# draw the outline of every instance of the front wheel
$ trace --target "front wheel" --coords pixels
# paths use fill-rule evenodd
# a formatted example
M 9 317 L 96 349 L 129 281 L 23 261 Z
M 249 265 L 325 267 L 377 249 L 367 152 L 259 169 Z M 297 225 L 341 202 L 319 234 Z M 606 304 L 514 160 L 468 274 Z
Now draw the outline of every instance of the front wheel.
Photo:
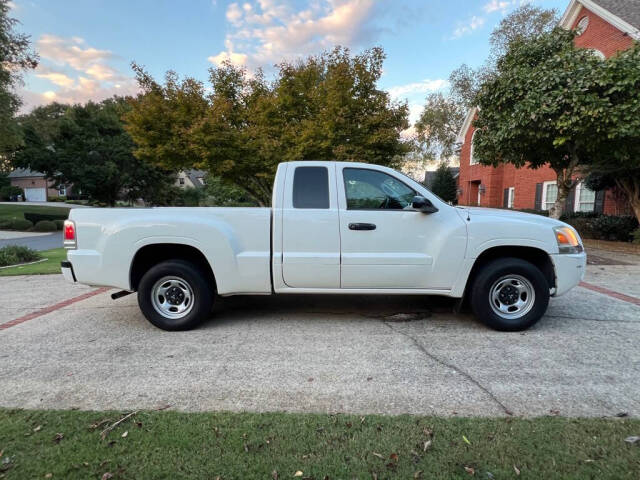
M 171 331 L 186 330 L 196 327 L 209 316 L 213 302 L 213 291 L 205 273 L 191 263 L 183 260 L 171 260 L 159 263 L 147 271 L 141 279 L 138 290 L 138 301 L 140 308 L 147 319 L 158 328 Z
M 471 306 L 474 313 L 481 321 L 491 328 L 501 331 L 519 331 L 527 329 L 533 325 L 543 316 L 547 309 L 550 295 L 548 281 L 540 270 L 534 265 L 526 261 L 515 258 L 504 258 L 494 260 L 483 266 L 472 284 L 471 299 Z

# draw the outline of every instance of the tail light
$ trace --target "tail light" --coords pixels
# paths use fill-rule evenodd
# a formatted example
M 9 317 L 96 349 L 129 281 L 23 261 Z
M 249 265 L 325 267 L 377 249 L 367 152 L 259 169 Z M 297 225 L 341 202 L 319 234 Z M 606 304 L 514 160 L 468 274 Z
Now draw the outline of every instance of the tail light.
M 68 249 L 74 249 L 77 247 L 76 230 L 75 223 L 70 220 L 65 220 L 63 228 L 63 233 L 64 247 Z

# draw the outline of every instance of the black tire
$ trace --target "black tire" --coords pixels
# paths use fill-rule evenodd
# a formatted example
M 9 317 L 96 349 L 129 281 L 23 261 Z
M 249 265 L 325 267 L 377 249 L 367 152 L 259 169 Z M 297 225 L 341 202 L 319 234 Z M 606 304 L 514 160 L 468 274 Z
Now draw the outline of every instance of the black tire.
M 526 261 L 516 258 L 500 258 L 483 265 L 473 281 L 470 296 L 472 310 L 478 319 L 491 328 L 500 331 L 520 331 L 525 330 L 534 325 L 545 313 L 549 304 L 550 290 L 548 282 L 543 273 L 534 265 Z M 516 304 L 509 306 L 509 302 L 523 302 L 524 304 L 519 312 Z M 534 295 L 529 296 L 529 303 L 527 303 L 527 292 L 532 289 Z M 500 308 L 514 309 L 514 312 L 503 312 Z M 497 297 L 492 303 L 494 289 Z M 511 315 L 516 318 L 504 318 Z M 500 310 L 503 313 L 499 314 L 495 310 Z M 517 289 L 522 288 L 522 292 Z
M 210 283 L 208 275 L 192 263 L 184 260 L 168 260 L 160 263 L 151 268 L 143 275 L 138 288 L 138 301 L 140 309 L 148 320 L 158 328 L 169 331 L 177 331 L 195 328 L 208 318 L 212 309 L 214 297 L 214 287 Z M 185 305 L 186 313 L 179 318 L 171 318 L 166 315 L 181 315 L 181 313 L 173 313 L 168 311 L 163 315 L 161 306 L 154 306 L 152 291 L 163 278 L 175 278 L 176 284 L 185 286 L 190 293 L 185 296 L 190 297 L 190 301 L 185 302 L 183 294 L 181 307 Z M 168 300 L 161 296 L 165 309 L 176 308 Z M 172 285 L 169 281 L 164 285 Z M 160 301 L 154 303 L 158 305 Z

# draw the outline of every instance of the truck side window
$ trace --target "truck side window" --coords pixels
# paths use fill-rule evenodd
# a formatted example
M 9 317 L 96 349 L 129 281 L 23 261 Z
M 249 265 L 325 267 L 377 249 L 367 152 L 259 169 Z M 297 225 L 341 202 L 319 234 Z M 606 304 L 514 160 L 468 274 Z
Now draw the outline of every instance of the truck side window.
M 304 209 L 329 209 L 329 195 L 328 172 L 327 167 L 308 166 L 310 167 L 297 167 L 295 170 L 293 184 L 293 207 Z
M 369 210 L 375 209 L 392 210 L 403 210 L 411 207 L 416 192 L 398 179 L 379 171 L 368 169 L 344 168 L 343 174 L 347 204 L 347 209 L 352 210 L 362 209 Z

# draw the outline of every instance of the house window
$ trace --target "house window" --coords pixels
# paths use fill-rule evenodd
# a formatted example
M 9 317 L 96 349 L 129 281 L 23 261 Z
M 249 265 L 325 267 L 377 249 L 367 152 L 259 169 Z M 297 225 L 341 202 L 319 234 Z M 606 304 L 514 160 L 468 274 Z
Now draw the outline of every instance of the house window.
M 577 185 L 576 189 L 574 207 L 575 212 L 593 212 L 595 208 L 595 204 L 596 192 L 587 188 L 582 182 Z
M 597 49 L 593 48 L 588 50 L 590 51 L 589 52 L 595 57 L 599 60 L 604 61 L 602 60 L 606 60 L 606 55 L 601 51 Z
M 515 208 L 514 207 L 515 187 L 511 187 L 508 189 L 507 208 L 511 209 Z
M 471 138 L 470 155 L 470 165 L 473 165 L 478 164 L 478 160 L 475 158 L 474 151 L 474 139 L 477 132 L 477 131 L 478 130 L 474 131 Z
M 61 196 L 66 196 L 67 192 L 66 191 L 66 185 L 61 185 L 59 186 L 58 195 Z
M 589 16 L 585 16 L 580 19 L 576 26 L 576 32 L 577 36 L 579 36 L 583 34 L 586 30 L 589 24 Z
M 558 192 L 557 185 L 557 181 L 549 181 L 543 183 L 542 200 L 542 210 L 549 210 L 555 203 L 557 199 Z

